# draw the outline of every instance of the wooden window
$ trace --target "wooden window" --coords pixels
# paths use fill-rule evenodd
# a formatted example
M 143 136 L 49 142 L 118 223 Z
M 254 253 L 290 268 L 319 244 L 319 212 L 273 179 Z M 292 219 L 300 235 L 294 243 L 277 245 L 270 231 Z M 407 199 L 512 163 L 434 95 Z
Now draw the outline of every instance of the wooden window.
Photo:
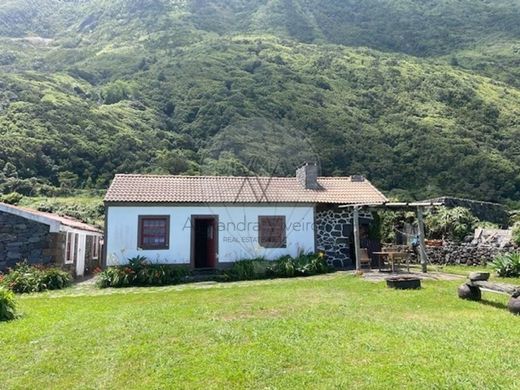
M 65 264 L 70 264 L 74 263 L 75 254 L 77 245 L 76 238 L 77 235 L 73 233 L 67 233 L 66 235 L 66 239 L 65 260 Z
M 262 247 L 267 248 L 286 248 L 286 220 L 285 216 L 259 216 L 258 220 L 259 224 L 259 243 Z
M 169 234 L 170 216 L 139 216 L 138 227 L 138 244 L 140 249 L 157 249 L 162 250 L 169 249 Z

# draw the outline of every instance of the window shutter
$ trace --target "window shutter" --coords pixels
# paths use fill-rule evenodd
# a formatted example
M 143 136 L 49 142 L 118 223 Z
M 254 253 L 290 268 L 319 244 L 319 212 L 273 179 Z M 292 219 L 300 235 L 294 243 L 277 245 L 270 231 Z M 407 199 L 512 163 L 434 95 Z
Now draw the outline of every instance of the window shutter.
M 144 249 L 169 249 L 169 236 L 170 220 L 169 216 L 139 216 L 138 225 L 138 238 L 139 248 Z
M 259 242 L 262 247 L 267 248 L 286 248 L 286 221 L 285 216 L 259 216 Z

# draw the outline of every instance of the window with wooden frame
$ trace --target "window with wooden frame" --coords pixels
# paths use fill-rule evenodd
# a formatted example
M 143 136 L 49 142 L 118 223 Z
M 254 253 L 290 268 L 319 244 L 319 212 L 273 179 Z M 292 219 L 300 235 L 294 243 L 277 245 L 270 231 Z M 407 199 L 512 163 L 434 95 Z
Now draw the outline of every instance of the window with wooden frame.
M 92 249 L 91 251 L 92 255 L 92 259 L 95 260 L 99 258 L 99 251 L 100 247 L 99 243 L 100 239 L 99 236 L 92 236 Z
M 261 247 L 268 248 L 286 248 L 286 216 L 259 216 L 258 219 L 259 229 L 258 227 L 259 237 L 259 243 Z
M 68 232 L 70 233 L 66 233 L 65 257 L 64 261 L 65 263 L 66 264 L 70 264 L 74 263 L 75 254 L 76 250 L 77 243 L 76 242 L 76 238 L 77 234 L 72 233 Z
M 170 220 L 170 216 L 139 216 L 138 221 L 138 247 L 141 249 L 147 249 L 164 250 L 169 249 L 169 240 Z

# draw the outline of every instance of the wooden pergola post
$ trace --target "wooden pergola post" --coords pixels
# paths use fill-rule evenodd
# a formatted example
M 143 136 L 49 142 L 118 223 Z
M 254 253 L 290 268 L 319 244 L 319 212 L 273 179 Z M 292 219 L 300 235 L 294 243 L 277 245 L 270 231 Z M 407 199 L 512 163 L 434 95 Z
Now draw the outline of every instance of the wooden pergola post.
M 423 215 L 423 207 L 418 205 L 417 210 L 418 227 L 419 233 L 419 250 L 421 266 L 423 273 L 427 273 L 427 260 L 425 240 L 424 220 Z
M 360 260 L 361 250 L 360 240 L 359 217 L 359 208 L 360 207 L 356 206 L 353 209 L 353 224 L 354 244 L 355 248 L 356 266 L 356 270 L 361 270 L 361 264 Z

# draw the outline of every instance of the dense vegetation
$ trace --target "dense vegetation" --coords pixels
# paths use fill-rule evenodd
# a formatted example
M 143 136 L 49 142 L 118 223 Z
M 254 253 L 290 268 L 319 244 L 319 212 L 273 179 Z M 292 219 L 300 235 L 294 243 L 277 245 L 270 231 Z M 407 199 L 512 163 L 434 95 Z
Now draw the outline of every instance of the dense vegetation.
M 13 292 L 1 286 L 0 287 L 0 321 L 8 321 L 13 320 L 16 316 L 16 304 Z
M 504 277 L 511 278 L 520 276 L 520 252 L 514 252 L 510 253 L 502 254 L 496 257 L 490 265 L 496 272 L 499 277 Z
M 70 274 L 59 268 L 34 266 L 30 265 L 25 262 L 21 262 L 11 269 L 4 275 L 0 273 L 0 288 L 5 288 L 17 293 L 28 293 L 39 292 L 47 290 L 57 290 L 69 287 L 72 283 L 72 278 Z
M 311 276 L 335 271 L 328 264 L 323 254 L 301 254 L 297 257 L 284 256 L 272 261 L 261 258 L 250 260 L 242 260 L 234 263 L 229 269 L 222 272 L 205 278 L 217 281 L 233 281 L 252 280 L 272 278 L 286 278 Z M 165 286 L 192 282 L 201 280 L 186 267 L 168 264 L 155 264 L 145 257 L 139 256 L 127 260 L 127 264 L 118 266 L 108 267 L 98 274 L 97 286 L 101 288 L 116 288 L 141 286 Z
M 72 194 L 76 188 L 105 188 L 115 172 L 139 172 L 201 174 L 292 174 L 295 167 L 304 160 L 319 159 L 324 174 L 364 174 L 392 195 L 403 198 L 422 198 L 437 195 L 456 195 L 496 201 L 513 201 L 520 196 L 520 101 L 518 55 L 520 48 L 520 5 L 513 0 L 349 1 L 325 0 L 317 8 L 311 0 L 124 0 L 44 1 L 10 0 L 0 6 L 0 192 L 42 197 Z

